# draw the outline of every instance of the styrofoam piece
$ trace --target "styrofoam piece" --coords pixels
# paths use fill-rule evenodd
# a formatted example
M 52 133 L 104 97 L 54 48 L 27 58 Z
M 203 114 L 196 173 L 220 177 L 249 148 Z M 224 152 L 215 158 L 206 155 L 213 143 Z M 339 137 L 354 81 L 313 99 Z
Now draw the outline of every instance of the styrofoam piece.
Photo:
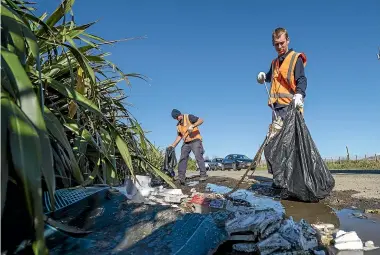
M 360 241 L 351 241 L 347 242 L 337 243 L 333 246 L 339 250 L 363 250 L 363 243 Z
M 336 242 L 334 243 L 340 243 L 353 242 L 357 242 L 357 241 L 361 242 L 361 239 L 360 239 L 355 231 L 350 231 L 336 237 L 334 241 Z

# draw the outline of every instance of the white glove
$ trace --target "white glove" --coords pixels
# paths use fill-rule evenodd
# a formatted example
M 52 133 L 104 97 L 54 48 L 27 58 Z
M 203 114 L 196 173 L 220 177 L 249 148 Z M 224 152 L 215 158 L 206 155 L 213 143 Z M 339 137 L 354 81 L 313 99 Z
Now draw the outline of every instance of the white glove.
M 300 94 L 295 94 L 293 98 L 294 99 L 294 103 L 296 108 L 303 108 L 304 104 L 303 103 L 303 96 Z
M 194 126 L 192 125 L 191 124 L 188 128 L 188 132 L 189 134 L 193 132 Z
M 266 74 L 264 72 L 260 72 L 257 77 L 257 81 L 258 83 L 263 84 L 264 83 L 266 78 Z

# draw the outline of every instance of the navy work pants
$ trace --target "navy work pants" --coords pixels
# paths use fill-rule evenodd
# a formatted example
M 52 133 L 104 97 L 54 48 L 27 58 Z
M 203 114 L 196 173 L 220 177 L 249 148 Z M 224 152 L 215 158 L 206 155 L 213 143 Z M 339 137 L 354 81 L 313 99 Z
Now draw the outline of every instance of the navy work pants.
M 275 107 L 275 112 L 278 118 L 278 116 L 280 116 L 283 122 L 287 113 L 288 107 L 289 106 L 284 106 L 286 107 L 276 108 Z M 272 110 L 272 123 L 275 119 L 275 116 Z
M 181 148 L 181 154 L 178 166 L 178 175 L 179 179 L 185 180 L 186 174 L 187 164 L 191 150 L 194 154 L 195 158 L 200 169 L 200 176 L 206 176 L 206 169 L 204 159 L 203 157 L 204 151 L 203 145 L 201 140 L 194 140 L 194 141 L 187 143 L 183 143 L 183 144 Z

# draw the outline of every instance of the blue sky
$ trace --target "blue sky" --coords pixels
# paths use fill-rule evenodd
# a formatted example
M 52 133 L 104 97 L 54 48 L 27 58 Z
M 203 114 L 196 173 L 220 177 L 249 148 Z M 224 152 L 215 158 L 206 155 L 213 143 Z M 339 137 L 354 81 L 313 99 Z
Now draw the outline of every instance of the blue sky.
M 202 117 L 205 122 L 200 128 L 203 136 L 206 155 L 223 157 L 230 153 L 240 153 L 253 157 L 264 138 L 271 120 L 271 111 L 267 104 L 267 96 L 264 87 L 255 81 L 258 71 L 268 71 L 269 66 L 276 53 L 271 43 L 271 31 L 279 25 L 288 29 L 290 37 L 290 46 L 296 50 L 305 52 L 308 62 L 306 69 L 308 84 L 305 106 L 305 120 L 314 141 L 323 157 L 335 157 L 344 155 L 347 144 L 352 155 L 359 155 L 380 153 L 380 104 L 376 102 L 380 94 L 380 61 L 376 57 L 380 43 L 380 0 L 356 1 L 300 1 L 141 1 L 113 0 L 108 2 L 96 0 L 75 2 L 74 11 L 78 24 L 100 20 L 90 31 L 108 40 L 147 35 L 147 39 L 120 43 L 106 49 L 112 53 L 109 58 L 127 73 L 136 72 L 149 76 L 151 80 L 149 84 L 139 80 L 132 80 L 132 88 L 127 88 L 128 102 L 134 105 L 130 110 L 149 133 L 148 138 L 158 146 L 165 147 L 173 142 L 176 135 L 175 122 L 169 114 L 173 108 Z M 41 0 L 39 4 L 39 12 L 46 11 L 51 12 L 58 4 L 59 0 Z

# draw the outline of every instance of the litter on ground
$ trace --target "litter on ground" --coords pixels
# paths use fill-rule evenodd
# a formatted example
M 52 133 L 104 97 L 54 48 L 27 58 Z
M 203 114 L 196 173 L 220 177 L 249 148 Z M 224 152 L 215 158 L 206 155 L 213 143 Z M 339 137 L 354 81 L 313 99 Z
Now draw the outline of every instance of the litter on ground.
M 191 196 L 184 195 L 180 189 L 166 189 L 162 187 L 150 187 L 150 177 L 137 175 L 137 181 L 126 181 L 126 186 L 116 188 L 134 203 L 158 204 L 181 208 L 182 212 L 189 217 L 196 217 L 190 215 L 199 215 L 196 221 L 200 221 L 198 227 L 188 240 L 189 235 L 177 235 L 171 229 L 172 236 L 165 237 L 172 248 L 174 242 L 182 244 L 166 254 L 194 254 L 191 248 L 194 242 L 204 239 L 206 232 L 214 231 L 212 237 L 212 245 L 205 245 L 197 250 L 198 254 L 205 254 L 206 247 L 216 249 L 223 243 L 230 242 L 231 248 L 237 252 L 251 252 L 263 254 L 303 254 L 307 252 L 311 254 L 327 254 L 322 247 L 331 247 L 340 253 L 356 251 L 360 252 L 378 249 L 371 240 L 363 243 L 355 231 L 346 232 L 335 228 L 333 224 L 326 223 L 316 224 L 310 224 L 302 219 L 298 222 L 294 221 L 292 217 L 286 217 L 284 208 L 280 202 L 269 197 L 258 196 L 248 190 L 238 189 L 227 197 L 222 196 L 228 193 L 233 189 L 226 187 L 208 183 L 205 190 L 212 193 L 198 193 L 195 188 L 191 188 Z M 158 232 L 162 234 L 154 234 L 144 240 L 152 245 L 162 237 L 163 231 Z M 142 251 L 143 244 L 137 244 L 131 247 L 131 251 Z M 181 237 L 187 240 L 174 241 Z M 177 220 L 176 226 L 181 223 Z M 191 231 L 183 229 L 181 231 Z
M 148 204 L 158 204 L 167 205 L 173 203 L 180 204 L 184 198 L 187 198 L 188 196 L 183 194 L 182 189 L 167 189 L 162 186 L 155 187 L 151 187 L 151 178 L 148 176 L 136 175 L 136 179 L 133 181 L 127 178 L 124 186 L 118 187 L 114 187 L 118 190 L 123 194 L 129 199 L 138 203 L 142 202 Z

